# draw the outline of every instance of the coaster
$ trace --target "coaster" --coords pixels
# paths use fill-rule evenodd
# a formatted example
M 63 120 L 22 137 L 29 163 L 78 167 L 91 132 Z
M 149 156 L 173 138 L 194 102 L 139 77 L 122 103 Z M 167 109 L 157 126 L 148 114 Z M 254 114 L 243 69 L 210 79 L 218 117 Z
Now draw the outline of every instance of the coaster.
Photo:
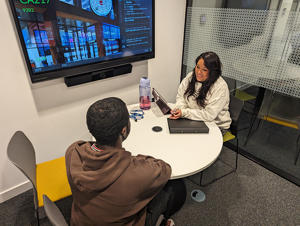
M 192 191 L 191 194 L 191 198 L 197 202 L 202 202 L 204 201 L 206 197 L 204 192 L 198 189 L 196 189 Z
M 153 131 L 158 132 L 162 131 L 162 127 L 158 126 L 154 126 L 152 129 Z

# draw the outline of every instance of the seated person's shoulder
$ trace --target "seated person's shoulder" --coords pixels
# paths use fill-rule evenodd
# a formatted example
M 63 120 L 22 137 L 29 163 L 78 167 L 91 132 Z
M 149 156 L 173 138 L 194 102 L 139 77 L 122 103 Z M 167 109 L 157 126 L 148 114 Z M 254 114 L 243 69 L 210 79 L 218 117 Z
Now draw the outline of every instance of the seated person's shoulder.
M 230 91 L 228 90 L 228 86 L 225 80 L 220 76 L 216 81 L 213 86 L 216 92 L 218 90 L 222 90 L 224 92 Z
M 222 85 L 227 87 L 227 83 L 221 75 L 217 80 L 218 83 Z
M 189 72 L 183 80 L 189 81 L 190 82 L 192 78 L 193 74 L 193 72 Z
M 73 143 L 68 147 L 66 151 L 66 155 L 73 151 L 79 147 L 88 143 L 88 142 L 80 140 L 78 141 L 77 141 Z

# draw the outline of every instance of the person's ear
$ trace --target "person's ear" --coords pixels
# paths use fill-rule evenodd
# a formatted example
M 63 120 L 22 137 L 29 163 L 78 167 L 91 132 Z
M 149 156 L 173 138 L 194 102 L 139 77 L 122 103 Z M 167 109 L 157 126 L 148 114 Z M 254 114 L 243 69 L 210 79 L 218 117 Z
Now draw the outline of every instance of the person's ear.
M 124 129 L 121 130 L 121 134 L 120 134 L 122 138 L 122 142 L 123 141 L 127 138 L 127 127 L 126 126 L 122 128 Z
M 127 132 L 127 127 L 126 126 L 124 127 L 123 128 L 121 132 L 122 136 L 125 136 Z

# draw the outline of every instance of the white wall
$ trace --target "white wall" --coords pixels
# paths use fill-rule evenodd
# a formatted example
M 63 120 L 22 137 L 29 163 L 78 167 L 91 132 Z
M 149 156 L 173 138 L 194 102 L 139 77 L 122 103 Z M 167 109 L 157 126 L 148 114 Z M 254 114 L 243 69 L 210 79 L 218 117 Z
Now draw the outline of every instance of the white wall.
M 0 64 L 1 68 L 0 83 L 0 102 L 1 106 L 0 123 L 0 203 L 30 188 L 29 181 L 7 160 L 6 149 L 10 138 L 16 130 L 23 130 L 31 140 L 36 150 L 37 162 L 43 162 L 63 155 L 68 145 L 79 139 L 90 139 L 85 123 L 85 114 L 89 105 L 98 99 L 110 96 L 117 96 L 123 99 L 128 104 L 138 102 L 138 85 L 140 77 L 148 75 L 151 80 L 152 86 L 156 87 L 169 100 L 174 100 L 179 83 L 180 75 L 185 6 L 185 1 L 179 0 L 156 1 L 156 16 L 155 20 L 156 42 L 156 57 L 148 62 L 141 62 L 133 64 L 133 73 L 70 88 L 65 87 L 62 79 L 55 80 L 32 85 L 29 80 L 26 66 L 24 62 L 7 1 L 0 1 L 0 25 L 1 29 L 5 28 L 0 37 Z
M 180 81 L 183 41 L 184 31 L 185 9 L 186 1 L 180 0 L 157 0 L 155 9 L 156 11 L 155 26 L 155 46 L 156 44 L 155 53 L 155 59 L 149 60 L 148 69 L 149 77 L 151 81 L 151 85 L 157 89 L 165 98 L 167 101 L 174 102 Z

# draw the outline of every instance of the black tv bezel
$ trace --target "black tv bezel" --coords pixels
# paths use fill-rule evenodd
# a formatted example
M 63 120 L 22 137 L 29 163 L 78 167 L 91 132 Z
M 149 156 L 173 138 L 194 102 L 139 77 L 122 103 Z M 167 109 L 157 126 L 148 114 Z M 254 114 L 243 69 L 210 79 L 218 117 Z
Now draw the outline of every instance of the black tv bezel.
M 33 73 L 30 62 L 20 25 L 14 3 L 15 0 L 8 0 L 13 15 L 13 19 L 18 33 L 18 39 L 22 47 L 23 55 L 25 59 L 27 67 L 30 77 L 32 83 L 35 83 L 54 79 L 67 77 L 90 73 L 93 73 L 99 71 L 104 70 L 118 66 L 124 65 L 135 62 L 140 61 L 151 59 L 155 57 L 155 0 L 151 0 L 152 2 L 152 50 L 151 52 L 118 58 L 106 60 L 99 62 L 93 63 L 89 63 L 82 65 L 75 66 L 48 71 L 43 72 Z

